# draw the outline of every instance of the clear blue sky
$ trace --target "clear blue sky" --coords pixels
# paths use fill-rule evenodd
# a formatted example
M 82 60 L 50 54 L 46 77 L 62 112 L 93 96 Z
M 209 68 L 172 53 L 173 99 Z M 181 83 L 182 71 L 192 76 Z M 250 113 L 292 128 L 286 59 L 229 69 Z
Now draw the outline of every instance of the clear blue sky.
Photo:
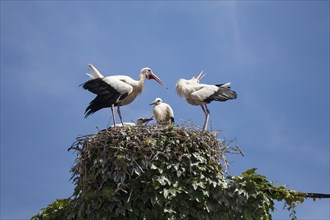
M 69 171 L 74 162 L 75 155 L 66 151 L 78 135 L 98 132 L 96 127 L 105 128 L 111 121 L 110 109 L 102 110 L 84 120 L 84 110 L 94 96 L 78 86 L 87 80 L 87 64 L 92 62 L 104 75 L 125 74 L 137 79 L 141 67 L 149 66 L 167 85 L 161 86 L 154 81 L 146 81 L 143 94 L 130 105 L 121 108 L 125 122 L 152 115 L 152 108 L 148 104 L 159 96 L 173 107 L 177 124 L 192 119 L 197 125 L 202 126 L 204 118 L 201 108 L 189 105 L 175 93 L 175 83 L 180 77 L 189 78 L 203 70 L 207 73 L 203 83 L 221 83 L 232 82 L 232 89 L 238 93 L 238 99 L 224 103 L 213 103 L 209 105 L 213 129 L 222 131 L 219 137 L 229 140 L 235 139 L 246 157 L 230 155 L 230 171 L 235 175 L 255 166 L 259 172 L 280 185 L 287 184 L 289 188 L 305 192 L 329 193 L 329 1 L 182 1 L 128 2 L 110 1 L 1 1 L 1 219 L 28 219 L 49 203 L 59 198 L 69 197 L 73 192 Z M 297 209 L 298 219 L 330 219 L 329 200 L 318 200 L 314 202 L 310 199 Z M 288 218 L 288 213 L 282 210 L 282 204 L 278 204 L 273 219 Z

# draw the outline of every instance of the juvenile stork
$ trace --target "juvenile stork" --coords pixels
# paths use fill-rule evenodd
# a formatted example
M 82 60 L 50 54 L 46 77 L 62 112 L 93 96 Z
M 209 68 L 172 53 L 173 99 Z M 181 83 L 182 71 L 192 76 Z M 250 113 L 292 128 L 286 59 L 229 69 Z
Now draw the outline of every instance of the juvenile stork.
M 143 117 L 139 118 L 136 122 L 137 123 L 131 122 L 124 122 L 124 127 L 125 126 L 142 126 L 146 124 L 150 121 L 153 120 L 153 117 L 147 118 L 141 118 Z M 122 127 L 123 125 L 121 124 L 116 124 L 111 127 L 117 126 L 115 127 Z
M 176 86 L 176 90 L 179 96 L 184 97 L 189 104 L 196 106 L 201 106 L 202 109 L 205 115 L 205 119 L 203 127 L 204 132 L 207 129 L 210 112 L 207 106 L 210 102 L 215 101 L 221 101 L 223 102 L 232 99 L 236 99 L 237 95 L 235 91 L 230 90 L 230 83 L 222 84 L 211 85 L 207 84 L 199 84 L 200 80 L 205 76 L 205 73 L 202 77 L 202 71 L 198 76 L 193 78 L 189 80 L 183 79 L 178 80 Z
M 174 125 L 174 115 L 173 110 L 170 105 L 166 104 L 168 103 L 163 103 L 161 98 L 157 98 L 149 105 L 154 105 L 153 110 L 153 114 L 158 124 L 164 124 L 162 125 L 170 124 Z
M 114 111 L 114 107 L 117 106 L 117 111 L 122 125 L 125 126 L 122 118 L 120 110 L 120 106 L 127 105 L 134 101 L 137 96 L 142 93 L 144 85 L 144 81 L 147 79 L 152 79 L 156 80 L 159 84 L 163 84 L 162 80 L 148 67 L 141 69 L 139 79 L 134 81 L 131 77 L 123 75 L 116 75 L 104 77 L 92 64 L 88 64 L 92 72 L 86 74 L 92 79 L 82 84 L 83 88 L 97 95 L 89 104 L 85 111 L 85 118 L 99 110 L 105 108 L 109 107 L 111 108 L 114 125 L 116 128 L 116 124 Z

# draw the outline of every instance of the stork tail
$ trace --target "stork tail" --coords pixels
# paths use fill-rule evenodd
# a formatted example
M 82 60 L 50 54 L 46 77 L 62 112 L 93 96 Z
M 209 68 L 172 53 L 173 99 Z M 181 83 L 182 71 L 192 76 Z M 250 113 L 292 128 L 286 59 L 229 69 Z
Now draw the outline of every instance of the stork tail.
M 86 74 L 92 79 L 101 78 L 105 77 L 91 64 L 88 64 L 89 68 L 90 68 L 90 72 Z

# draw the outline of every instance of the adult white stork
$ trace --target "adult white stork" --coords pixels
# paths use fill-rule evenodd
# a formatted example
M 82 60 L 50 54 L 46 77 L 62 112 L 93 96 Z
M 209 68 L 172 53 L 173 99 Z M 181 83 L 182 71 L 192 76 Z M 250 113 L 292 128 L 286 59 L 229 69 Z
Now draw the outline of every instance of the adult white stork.
M 203 127 L 204 132 L 207 129 L 210 112 L 207 106 L 210 102 L 215 101 L 221 101 L 223 102 L 232 99 L 236 99 L 237 95 L 235 91 L 230 90 L 230 84 L 232 83 L 210 85 L 208 84 L 199 84 L 200 80 L 205 76 L 205 73 L 202 77 L 202 71 L 198 76 L 193 78 L 189 80 L 183 79 L 178 80 L 176 86 L 176 90 L 179 96 L 184 97 L 189 104 L 197 106 L 201 106 L 202 109 L 205 115 L 205 119 Z
M 147 79 L 152 79 L 156 80 L 159 84 L 163 84 L 162 80 L 148 67 L 141 69 L 139 79 L 134 81 L 131 77 L 123 75 L 116 75 L 104 77 L 92 64 L 88 64 L 91 70 L 91 72 L 87 74 L 92 78 L 88 81 L 86 83 L 82 84 L 83 88 L 97 95 L 89 104 L 85 111 L 85 118 L 99 110 L 105 108 L 110 107 L 112 112 L 114 128 L 116 124 L 114 111 L 114 107 L 117 106 L 117 111 L 122 125 L 124 125 L 120 110 L 120 106 L 127 105 L 134 101 L 137 96 L 142 93 L 144 85 L 144 81 Z
M 142 126 L 146 124 L 150 121 L 153 120 L 153 117 L 147 118 L 141 118 L 143 117 L 139 118 L 136 122 L 137 123 L 131 122 L 124 122 L 124 127 L 125 126 Z M 111 127 L 117 126 L 115 127 L 122 127 L 123 125 L 121 124 L 116 124 L 112 126 Z
M 173 110 L 170 105 L 166 104 L 168 103 L 163 103 L 162 99 L 161 98 L 157 98 L 149 105 L 154 105 L 153 110 L 153 114 L 158 124 L 174 124 L 174 115 Z

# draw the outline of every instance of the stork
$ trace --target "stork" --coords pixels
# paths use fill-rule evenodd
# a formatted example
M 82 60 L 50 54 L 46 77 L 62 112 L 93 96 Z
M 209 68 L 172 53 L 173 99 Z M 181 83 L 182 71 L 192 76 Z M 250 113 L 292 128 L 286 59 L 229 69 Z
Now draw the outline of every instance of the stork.
M 237 95 L 235 91 L 230 90 L 230 84 L 232 83 L 220 84 L 211 85 L 209 84 L 199 84 L 200 80 L 206 75 L 202 75 L 203 71 L 197 76 L 189 80 L 183 79 L 179 79 L 176 85 L 176 90 L 179 96 L 184 97 L 189 104 L 196 106 L 201 106 L 202 109 L 205 115 L 205 119 L 203 127 L 204 132 L 207 129 L 210 112 L 207 105 L 213 101 L 219 101 L 223 102 L 232 99 L 236 99 Z
M 166 104 L 168 103 L 163 103 L 162 99 L 161 98 L 157 98 L 149 105 L 154 105 L 153 110 L 153 114 L 158 124 L 174 124 L 174 115 L 173 110 L 170 105 Z
M 124 122 L 124 127 L 125 126 L 142 126 L 146 124 L 150 121 L 153 120 L 153 117 L 147 118 L 141 118 L 143 117 L 139 118 L 136 122 L 137 123 L 131 122 Z M 112 126 L 111 127 L 117 126 L 115 127 L 122 127 L 123 125 L 121 124 L 116 124 Z
M 91 70 L 91 72 L 87 74 L 91 79 L 83 84 L 82 83 L 83 88 L 97 95 L 89 104 L 85 111 L 85 118 L 99 110 L 105 108 L 109 107 L 111 108 L 114 125 L 116 128 L 116 124 L 114 111 L 114 107 L 117 106 L 117 111 L 122 125 L 125 126 L 120 111 L 120 107 L 132 103 L 138 95 L 142 93 L 144 85 L 144 81 L 147 79 L 152 79 L 156 80 L 159 84 L 163 84 L 162 80 L 155 74 L 153 72 L 150 68 L 146 67 L 141 69 L 139 79 L 134 81 L 131 77 L 123 75 L 116 75 L 104 77 L 92 64 L 88 65 Z

